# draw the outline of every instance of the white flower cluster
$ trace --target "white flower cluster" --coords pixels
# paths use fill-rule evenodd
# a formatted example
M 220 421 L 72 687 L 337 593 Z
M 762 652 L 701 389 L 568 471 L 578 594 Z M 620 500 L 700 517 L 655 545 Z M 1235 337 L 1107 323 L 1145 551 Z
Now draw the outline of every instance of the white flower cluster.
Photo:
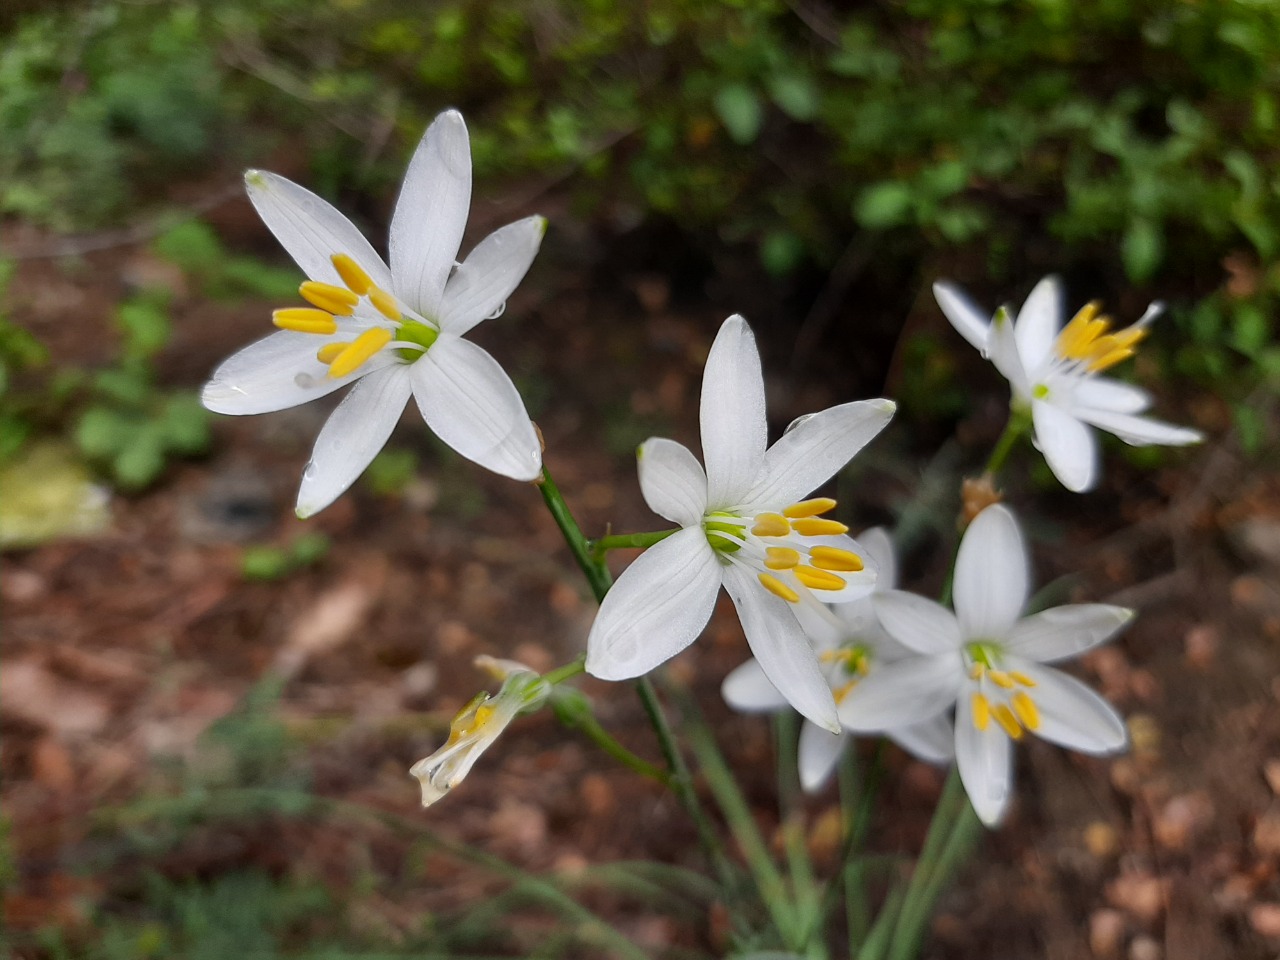
M 753 333 L 736 314 L 722 324 L 707 359 L 699 407 L 703 460 L 675 441 L 651 438 L 639 450 L 639 484 L 648 506 L 680 528 L 634 560 L 607 594 L 587 640 L 586 671 L 608 681 L 641 676 L 681 651 L 703 632 L 723 586 L 735 605 L 754 658 L 725 679 L 724 697 L 742 711 L 792 706 L 807 719 L 798 753 L 802 783 L 815 790 L 827 779 L 850 732 L 881 731 L 931 763 L 955 762 L 981 819 L 997 823 L 1009 802 L 1010 746 L 1029 732 L 1083 752 L 1108 753 L 1124 747 L 1124 725 L 1108 705 L 1077 681 L 1045 665 L 1105 641 L 1131 617 L 1130 611 L 1103 605 L 1069 605 L 1022 617 L 1030 585 L 1026 551 L 1011 511 L 995 505 L 978 514 L 961 542 L 954 578 L 954 611 L 896 588 L 892 546 L 883 530 L 866 531 L 860 543 L 831 514 L 835 500 L 810 497 L 888 424 L 896 405 L 885 399 L 850 402 L 798 419 L 769 446 L 761 364 Z M 241 350 L 217 368 L 202 395 L 206 407 L 226 414 L 277 411 L 352 385 L 319 434 L 299 490 L 296 512 L 306 518 L 330 504 L 355 481 L 387 440 L 411 395 L 430 429 L 461 455 L 505 477 L 532 482 L 543 472 L 539 437 L 510 378 L 488 353 L 463 338 L 476 324 L 498 315 L 537 254 L 546 225 L 540 216 L 518 221 L 491 234 L 457 263 L 470 202 L 472 158 L 461 114 L 449 110 L 430 124 L 410 164 L 391 223 L 389 258 L 385 263 L 349 220 L 315 194 L 273 173 L 247 173 L 248 195 L 264 221 L 308 277 L 299 292 L 308 305 L 275 311 L 277 332 Z M 1050 278 L 1034 289 L 1015 322 L 1003 308 L 990 322 L 950 285 L 934 287 L 940 305 L 960 333 L 989 357 L 1012 384 L 1015 408 L 1030 411 L 1037 444 L 1065 487 L 1085 491 L 1098 479 L 1093 425 L 1132 443 L 1188 444 L 1198 433 L 1143 418 L 1151 399 L 1138 388 L 1098 375 L 1130 355 L 1158 310 L 1119 333 L 1090 304 L 1061 330 L 1061 292 Z M 446 746 L 414 766 L 427 804 L 445 795 L 515 716 L 545 702 L 549 687 L 527 668 L 504 661 L 501 693 L 476 697 L 455 719 Z

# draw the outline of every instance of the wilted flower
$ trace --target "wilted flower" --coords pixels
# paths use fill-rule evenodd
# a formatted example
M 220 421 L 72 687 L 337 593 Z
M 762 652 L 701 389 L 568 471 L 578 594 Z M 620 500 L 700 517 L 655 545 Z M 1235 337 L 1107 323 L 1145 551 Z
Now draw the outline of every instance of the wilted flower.
M 420 780 L 423 807 L 429 806 L 440 800 L 467 775 L 478 758 L 495 741 L 518 714 L 538 709 L 547 699 L 551 688 L 537 673 L 517 662 L 480 656 L 475 663 L 505 681 L 494 697 L 485 692 L 478 693 L 452 720 L 448 740 L 439 750 L 414 764 L 409 773 Z
M 411 394 L 431 430 L 461 455 L 499 474 L 528 481 L 541 471 L 540 442 L 515 386 L 491 355 L 462 337 L 484 319 L 496 316 L 531 264 L 545 231 L 545 219 L 534 216 L 503 227 L 478 244 L 462 264 L 455 263 L 467 218 L 471 188 L 471 162 L 467 130 L 459 112 L 447 110 L 430 125 L 410 163 L 391 223 L 389 268 L 350 221 L 317 195 L 275 174 L 250 170 L 245 176 L 249 197 L 267 226 L 308 276 L 299 291 L 310 306 L 276 310 L 272 321 L 282 330 L 239 351 L 218 367 L 201 395 L 206 408 L 226 414 L 256 414 L 295 406 L 358 380 L 320 432 L 298 494 L 297 513 L 304 518 L 329 505 L 360 475 L 387 440 Z
M 1091 426 L 1110 432 L 1131 445 L 1187 445 L 1204 439 L 1198 431 L 1139 416 L 1151 406 L 1151 396 L 1139 387 L 1100 375 L 1131 356 L 1164 306 L 1154 302 L 1139 320 L 1128 328 L 1113 331 L 1111 319 L 1100 315 L 1098 303 L 1088 303 L 1063 327 L 1063 294 L 1057 277 L 1046 277 L 1032 291 L 1014 320 L 1002 306 L 990 321 L 959 289 L 948 283 L 936 283 L 933 289 L 938 303 L 956 330 L 983 353 L 1011 383 L 1015 406 L 1030 409 L 1036 443 L 1056 476 L 1070 490 L 1080 492 L 1093 488 L 1098 478 L 1098 450 Z
M 935 602 L 900 590 L 876 595 L 874 602 L 879 621 L 893 637 L 918 655 L 887 665 L 864 679 L 840 717 L 852 730 L 887 730 L 935 717 L 956 705 L 955 752 L 962 782 L 979 817 L 990 826 L 999 822 L 1008 804 L 1012 774 L 1011 745 L 1029 732 L 1062 746 L 1098 756 L 1123 750 L 1127 741 L 1124 722 L 1103 699 L 1075 678 L 1044 665 L 1074 656 L 1110 638 L 1134 616 L 1129 609 L 1103 604 L 1069 604 L 1021 618 L 1030 590 L 1029 560 L 1016 520 L 1008 509 L 996 504 L 979 514 L 964 535 L 955 565 L 953 613 Z
M 830 603 L 850 600 L 869 592 L 875 579 L 843 524 L 821 517 L 837 505 L 830 498 L 800 499 L 826 481 L 888 423 L 896 406 L 886 399 L 849 403 L 797 419 L 768 450 L 763 377 L 754 336 L 743 318 L 736 315 L 725 320 L 711 348 L 704 374 L 700 415 L 705 471 L 689 449 L 671 440 L 651 438 L 638 451 L 639 481 L 648 506 L 683 528 L 645 551 L 622 575 L 606 596 L 588 638 L 587 672 L 615 681 L 643 674 L 686 648 L 706 626 L 722 585 L 734 600 L 751 650 L 773 686 L 802 714 L 830 731 L 839 731 L 834 700 L 819 662 L 795 615 L 796 607 L 819 596 Z
M 798 618 L 812 641 L 835 699 L 838 716 L 857 697 L 860 682 L 885 665 L 914 654 L 887 634 L 875 614 L 872 597 L 896 586 L 896 561 L 891 540 L 881 527 L 866 530 L 857 537 L 867 557 L 878 568 L 874 594 L 832 607 L 803 605 L 797 609 Z M 807 792 L 819 790 L 829 778 L 841 754 L 852 738 L 847 732 L 833 733 L 807 720 L 803 723 L 797 748 L 800 783 Z M 723 682 L 722 693 L 732 708 L 748 712 L 787 709 L 787 702 L 770 682 L 754 658 L 732 671 Z M 954 757 L 954 735 L 949 717 L 941 714 L 924 722 L 885 731 L 886 736 L 928 763 L 946 764 Z

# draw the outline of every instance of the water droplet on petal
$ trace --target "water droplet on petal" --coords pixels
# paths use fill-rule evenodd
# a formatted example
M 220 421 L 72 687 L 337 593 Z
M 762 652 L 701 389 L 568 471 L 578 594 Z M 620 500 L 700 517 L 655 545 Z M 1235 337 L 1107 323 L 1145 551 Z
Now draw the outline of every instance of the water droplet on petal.
M 317 472 L 317 468 L 314 461 L 310 461 L 306 464 L 302 476 L 303 481 L 313 480 Z
M 296 375 L 294 379 L 295 385 L 301 389 L 311 389 L 315 384 L 315 377 L 310 374 L 305 372 L 301 372 Z
M 486 319 L 495 319 L 499 317 L 504 313 L 506 306 L 506 302 L 504 301 L 497 307 L 495 311 L 487 316 Z

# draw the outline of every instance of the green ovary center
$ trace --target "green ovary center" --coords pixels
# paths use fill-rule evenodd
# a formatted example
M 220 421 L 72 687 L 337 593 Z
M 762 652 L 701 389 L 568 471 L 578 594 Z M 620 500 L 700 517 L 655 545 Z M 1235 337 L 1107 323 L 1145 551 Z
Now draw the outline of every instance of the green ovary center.
M 409 347 L 425 352 L 435 343 L 439 336 L 439 330 L 421 321 L 410 319 L 403 319 L 399 327 L 396 331 L 395 340 Z
M 743 526 L 734 515 L 726 512 L 714 512 L 704 518 L 703 525 L 704 532 L 711 547 L 719 553 L 734 553 L 741 549 L 742 545 L 737 538 L 742 536 Z M 723 517 L 728 519 L 721 521 L 713 518 Z

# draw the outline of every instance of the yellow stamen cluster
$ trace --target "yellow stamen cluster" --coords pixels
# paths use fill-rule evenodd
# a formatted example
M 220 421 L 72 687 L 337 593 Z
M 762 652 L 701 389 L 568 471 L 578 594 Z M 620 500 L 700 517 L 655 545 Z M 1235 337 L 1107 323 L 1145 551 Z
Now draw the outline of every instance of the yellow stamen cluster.
M 980 731 L 986 731 L 993 719 L 1012 740 L 1021 740 L 1025 730 L 1036 731 L 1041 724 L 1039 711 L 1033 699 L 1025 690 L 1016 689 L 1007 702 L 994 702 L 981 692 L 973 692 L 971 701 L 974 727 Z M 975 663 L 970 671 L 970 678 L 980 681 L 984 676 L 1001 689 L 1010 690 L 1017 686 L 1034 687 L 1036 682 L 1021 672 L 1007 672 L 986 668 L 980 663 Z
M 462 738 L 472 735 L 484 726 L 495 712 L 495 708 L 487 703 L 489 696 L 481 692 L 457 714 L 450 724 L 450 732 L 445 747 L 455 746 Z
M 396 322 L 401 320 L 402 312 L 394 296 L 375 285 L 365 270 L 348 254 L 335 254 L 330 259 L 345 287 L 309 280 L 300 285 L 299 294 L 313 306 L 280 309 L 273 312 L 273 322 L 279 329 L 330 337 L 338 332 L 337 317 L 351 317 L 362 296 L 367 297 L 371 305 L 387 319 Z M 393 339 L 393 332 L 385 328 L 370 328 L 351 341 L 327 343 L 317 351 L 317 361 L 329 366 L 328 375 L 337 379 L 351 374 L 386 346 Z
M 864 561 L 856 553 L 827 545 L 816 545 L 805 552 L 789 546 L 766 547 L 764 565 L 770 571 L 789 571 L 800 585 L 815 590 L 838 591 L 847 586 L 847 580 L 838 574 L 858 572 L 864 569 Z M 756 537 L 773 538 L 841 535 L 848 531 L 847 525 L 818 516 L 835 508 L 836 501 L 829 498 L 815 498 L 792 504 L 779 513 L 763 513 L 756 515 L 750 533 Z M 799 602 L 800 596 L 793 587 L 771 573 L 759 573 L 758 577 L 762 585 L 772 593 L 792 603 Z
M 1100 304 L 1092 302 L 1081 309 L 1058 335 L 1055 347 L 1057 354 L 1066 359 L 1083 363 L 1090 372 L 1100 372 L 1116 365 L 1134 354 L 1136 346 L 1147 334 L 1146 326 L 1136 325 L 1111 333 L 1112 319 L 1099 314 Z

